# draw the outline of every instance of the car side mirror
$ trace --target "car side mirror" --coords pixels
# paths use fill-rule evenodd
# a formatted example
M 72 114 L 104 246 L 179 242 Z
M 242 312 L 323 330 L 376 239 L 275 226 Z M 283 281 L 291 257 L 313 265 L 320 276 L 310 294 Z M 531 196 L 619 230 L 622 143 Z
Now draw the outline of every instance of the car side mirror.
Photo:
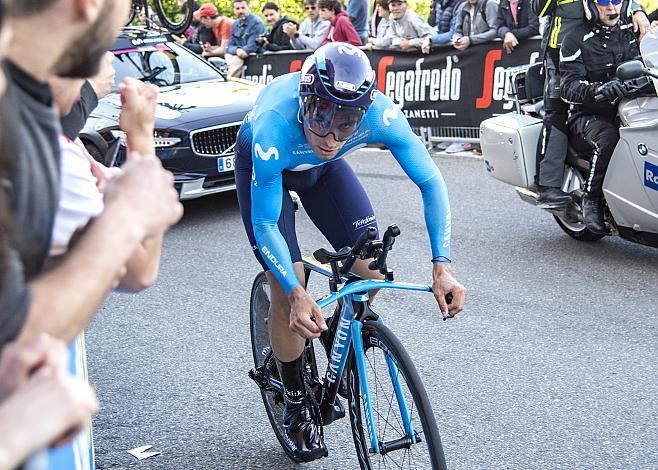
M 645 75 L 645 69 L 644 65 L 641 61 L 637 60 L 626 62 L 619 65 L 616 70 L 616 77 L 620 80 L 624 81 L 639 78 Z
M 220 73 L 224 78 L 226 78 L 228 73 L 228 67 L 227 63 L 223 58 L 217 57 L 210 57 L 208 60 Z

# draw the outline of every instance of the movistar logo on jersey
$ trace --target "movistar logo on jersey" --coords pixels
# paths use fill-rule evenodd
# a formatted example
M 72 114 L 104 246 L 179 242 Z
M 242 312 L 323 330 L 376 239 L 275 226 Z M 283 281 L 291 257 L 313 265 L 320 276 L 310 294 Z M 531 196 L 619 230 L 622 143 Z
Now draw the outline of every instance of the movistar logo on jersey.
M 263 246 L 261 250 L 263 254 L 281 274 L 283 277 L 287 276 L 287 272 L 284 267 L 280 264 L 276 257 L 271 253 L 267 246 Z
M 645 162 L 644 171 L 644 182 L 645 186 L 658 191 L 658 166 L 652 164 L 648 162 Z
M 273 146 L 266 151 L 263 150 L 259 143 L 256 143 L 254 147 L 255 152 L 257 157 L 258 158 L 265 161 L 269 161 L 273 155 L 275 161 L 279 159 L 279 152 L 277 148 Z
M 399 116 L 399 111 L 398 107 L 394 105 L 392 108 L 388 108 L 384 110 L 383 115 L 383 121 L 386 126 L 390 126 L 391 124 L 391 120 L 393 119 L 397 119 Z

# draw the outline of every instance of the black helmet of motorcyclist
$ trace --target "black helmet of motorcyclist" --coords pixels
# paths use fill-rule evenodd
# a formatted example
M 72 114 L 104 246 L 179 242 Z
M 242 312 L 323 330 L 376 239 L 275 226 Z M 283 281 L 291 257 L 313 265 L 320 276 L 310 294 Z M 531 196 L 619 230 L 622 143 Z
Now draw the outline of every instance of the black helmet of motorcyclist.
M 586 19 L 595 25 L 597 23 L 607 27 L 615 26 L 619 22 L 622 9 L 628 3 L 621 0 L 583 0 Z

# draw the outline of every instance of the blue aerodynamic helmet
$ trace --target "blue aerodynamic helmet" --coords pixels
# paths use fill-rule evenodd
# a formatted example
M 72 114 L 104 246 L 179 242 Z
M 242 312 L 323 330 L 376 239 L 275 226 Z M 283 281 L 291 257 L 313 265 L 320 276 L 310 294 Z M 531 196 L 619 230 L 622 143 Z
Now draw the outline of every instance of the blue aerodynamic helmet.
M 299 89 L 299 96 L 302 120 L 305 127 L 318 136 L 324 137 L 331 133 L 337 141 L 346 141 L 353 135 L 375 97 L 375 74 L 365 53 L 355 46 L 346 43 L 334 42 L 322 46 L 306 59 L 301 70 Z

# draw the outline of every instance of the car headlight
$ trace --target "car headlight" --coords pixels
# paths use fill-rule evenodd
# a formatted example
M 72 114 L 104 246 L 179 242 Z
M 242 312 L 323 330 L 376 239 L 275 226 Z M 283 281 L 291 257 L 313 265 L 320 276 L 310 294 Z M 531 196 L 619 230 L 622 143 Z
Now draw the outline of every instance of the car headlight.
M 155 130 L 154 133 L 154 144 L 155 148 L 168 148 L 176 145 L 180 143 L 183 139 L 176 137 L 171 137 L 169 133 L 161 131 Z M 112 130 L 111 133 L 114 138 L 119 139 L 122 146 L 127 146 L 126 133 L 120 130 Z

